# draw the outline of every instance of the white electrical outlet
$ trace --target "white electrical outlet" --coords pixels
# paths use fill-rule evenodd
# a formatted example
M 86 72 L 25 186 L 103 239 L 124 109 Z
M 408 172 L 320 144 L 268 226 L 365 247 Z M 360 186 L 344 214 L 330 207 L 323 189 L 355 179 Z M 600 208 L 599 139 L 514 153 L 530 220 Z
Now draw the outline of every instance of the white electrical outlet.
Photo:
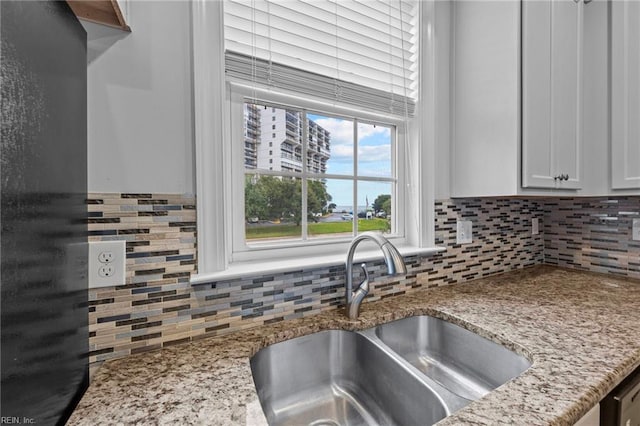
M 89 242 L 89 288 L 94 288 L 121 285 L 125 284 L 125 279 L 126 257 L 125 258 L 126 245 L 125 241 L 104 241 L 100 242 Z
M 532 235 L 538 235 L 539 233 L 539 219 L 537 218 L 532 218 Z
M 98 261 L 104 264 L 106 264 L 110 263 L 114 261 L 114 253 L 111 251 L 102 251 L 98 256 Z
M 640 241 L 640 219 L 633 219 L 632 234 L 632 240 L 639 241 Z
M 472 221 L 465 221 L 457 220 L 457 225 L 456 244 L 467 244 L 473 242 L 472 235 Z
M 113 266 L 109 264 L 99 267 L 98 271 L 98 275 L 101 277 L 105 278 L 113 276 L 115 274 L 115 270 L 114 266 Z

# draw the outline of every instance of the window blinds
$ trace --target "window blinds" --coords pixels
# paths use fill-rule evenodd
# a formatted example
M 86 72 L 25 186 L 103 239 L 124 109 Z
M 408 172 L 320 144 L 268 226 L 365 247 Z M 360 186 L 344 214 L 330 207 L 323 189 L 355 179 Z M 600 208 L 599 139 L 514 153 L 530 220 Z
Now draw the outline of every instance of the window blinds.
M 226 0 L 224 4 L 225 48 L 226 53 L 225 62 L 226 73 L 230 77 L 271 87 L 290 90 L 312 97 L 333 101 L 379 112 L 402 116 L 406 113 L 412 115 L 415 108 L 415 82 L 417 71 L 416 45 L 417 31 L 417 0 Z

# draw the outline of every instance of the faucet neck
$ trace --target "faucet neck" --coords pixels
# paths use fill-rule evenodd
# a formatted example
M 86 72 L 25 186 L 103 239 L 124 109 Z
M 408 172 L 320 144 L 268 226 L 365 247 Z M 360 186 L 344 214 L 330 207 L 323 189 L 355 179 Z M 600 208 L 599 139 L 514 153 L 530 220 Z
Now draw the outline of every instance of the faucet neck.
M 388 273 L 392 275 L 406 273 L 406 267 L 401 255 L 395 247 L 384 237 L 380 234 L 372 232 L 364 232 L 354 238 L 349 249 L 346 262 L 346 299 L 348 316 L 353 319 L 357 318 L 358 309 L 361 302 L 368 292 L 368 288 L 363 290 L 364 294 L 357 293 L 361 290 L 359 288 L 355 293 L 353 290 L 353 260 L 357 246 L 364 240 L 370 240 L 376 242 L 382 251 L 387 268 Z M 353 311 L 351 304 L 352 303 L 357 305 Z M 351 313 L 356 312 L 354 317 Z M 368 284 L 368 275 L 366 281 Z
M 346 301 L 348 306 L 352 302 L 354 294 L 353 289 L 353 260 L 357 246 L 363 241 L 367 239 L 370 239 L 377 242 L 381 247 L 382 245 L 377 240 L 372 238 L 366 233 L 362 233 L 354 238 L 350 246 L 347 257 L 346 264 Z

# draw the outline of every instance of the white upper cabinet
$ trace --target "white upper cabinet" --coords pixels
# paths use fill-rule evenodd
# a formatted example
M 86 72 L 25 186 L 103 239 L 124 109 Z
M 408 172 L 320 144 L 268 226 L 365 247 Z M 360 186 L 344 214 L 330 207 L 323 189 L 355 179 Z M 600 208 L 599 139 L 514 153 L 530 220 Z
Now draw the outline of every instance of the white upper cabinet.
M 537 0 L 522 1 L 522 186 L 527 188 L 581 189 L 582 159 L 582 120 L 583 65 L 584 1 L 564 0 L 541 1 Z
M 611 167 L 612 189 L 640 188 L 640 1 L 611 1 L 611 155 Z
M 457 0 L 452 3 L 452 43 L 450 197 L 519 196 L 588 196 L 637 195 L 640 191 L 640 1 L 570 0 L 527 0 L 519 1 Z
M 452 104 L 451 197 L 500 196 L 516 195 L 519 189 L 520 141 L 520 1 L 452 1 L 453 36 L 452 61 L 453 70 L 452 87 Z
M 583 51 L 585 28 L 585 4 L 582 0 L 467 1 L 452 1 L 453 33 L 453 54 L 451 162 L 450 187 L 452 197 L 572 194 L 583 193 L 583 104 L 583 77 L 589 77 L 590 89 L 607 87 L 606 72 L 589 70 L 583 75 Z M 596 141 L 595 137 L 606 133 L 607 123 L 595 119 L 586 138 L 591 144 L 604 147 L 606 139 Z M 607 58 L 606 37 L 587 56 L 590 62 L 600 63 Z M 606 16 L 591 9 L 588 15 L 594 35 L 606 26 Z M 596 117 L 607 117 L 597 109 Z M 588 111 L 592 116 L 596 110 L 589 107 Z

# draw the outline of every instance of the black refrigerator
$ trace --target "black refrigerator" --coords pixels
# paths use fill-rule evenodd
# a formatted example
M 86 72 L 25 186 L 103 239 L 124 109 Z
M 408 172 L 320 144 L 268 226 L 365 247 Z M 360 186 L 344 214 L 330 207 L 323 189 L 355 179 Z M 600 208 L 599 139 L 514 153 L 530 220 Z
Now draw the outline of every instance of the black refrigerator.
M 50 425 L 64 424 L 88 385 L 87 246 L 86 204 L 87 180 L 87 92 L 86 33 L 65 1 L 13 1 L 1 0 L 0 5 L 0 104 L 1 110 L 0 189 L 0 308 L 1 358 L 0 411 L 2 423 Z

